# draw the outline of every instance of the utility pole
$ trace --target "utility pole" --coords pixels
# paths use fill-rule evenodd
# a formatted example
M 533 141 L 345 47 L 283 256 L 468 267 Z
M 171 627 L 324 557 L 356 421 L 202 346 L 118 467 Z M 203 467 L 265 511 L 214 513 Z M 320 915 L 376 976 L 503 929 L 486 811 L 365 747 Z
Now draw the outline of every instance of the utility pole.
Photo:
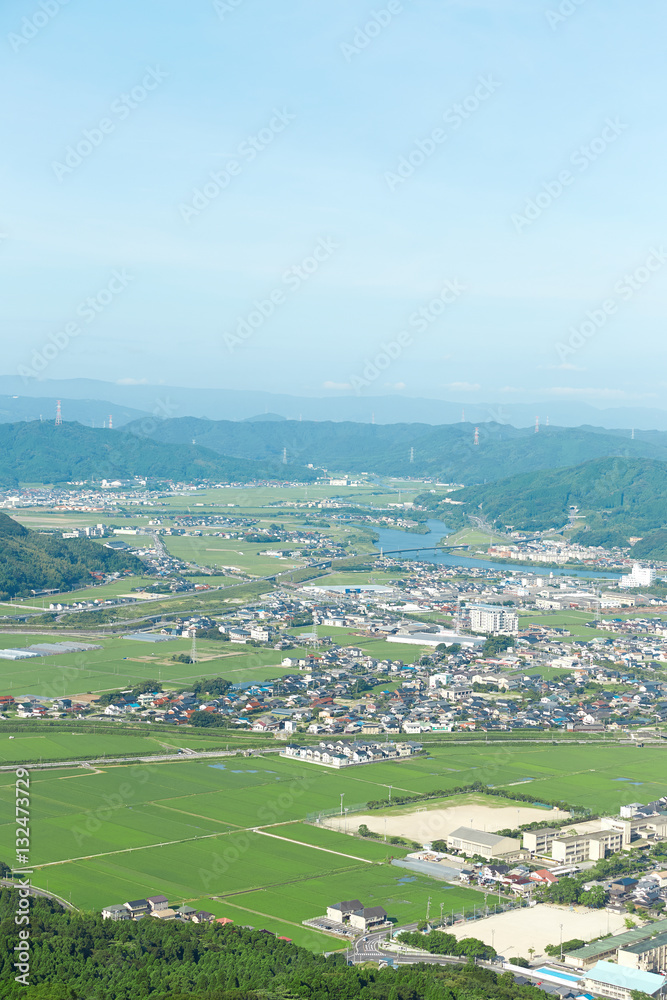
M 344 793 L 343 791 L 340 795 L 341 802 L 340 807 L 340 815 L 343 816 L 343 803 Z

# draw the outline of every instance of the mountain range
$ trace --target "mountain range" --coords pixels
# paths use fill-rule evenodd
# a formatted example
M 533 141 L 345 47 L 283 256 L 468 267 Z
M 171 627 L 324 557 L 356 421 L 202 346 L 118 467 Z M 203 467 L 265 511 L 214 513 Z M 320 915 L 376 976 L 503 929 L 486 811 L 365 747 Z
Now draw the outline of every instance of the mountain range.
M 645 432 L 611 431 L 590 427 L 572 428 L 544 427 L 536 435 L 535 430 L 494 423 L 479 426 L 476 446 L 474 426 L 466 423 L 435 426 L 424 424 L 371 424 L 340 422 L 287 421 L 209 421 L 190 417 L 156 422 L 151 427 L 151 436 L 157 441 L 174 446 L 192 442 L 223 455 L 276 463 L 285 453 L 289 462 L 356 474 L 366 472 L 389 476 L 427 477 L 449 482 L 470 483 L 496 480 L 509 474 L 564 467 L 602 457 L 667 459 L 667 432 Z M 140 422 L 127 425 L 127 433 L 141 431 L 144 425 Z
M 49 408 L 44 401 L 51 399 L 51 415 L 55 414 L 55 399 L 62 399 L 64 419 L 98 423 L 113 411 L 114 426 L 121 426 L 123 408 L 142 412 L 159 418 L 195 416 L 216 420 L 242 420 L 266 414 L 274 414 L 290 419 L 345 421 L 369 423 L 419 422 L 429 424 L 452 424 L 462 421 L 464 410 L 467 421 L 476 425 L 492 421 L 522 427 L 534 426 L 537 415 L 544 426 L 549 418 L 552 424 L 571 427 L 587 424 L 608 428 L 626 428 L 667 430 L 667 409 L 636 407 L 598 408 L 568 397 L 536 401 L 524 396 L 520 402 L 493 399 L 470 401 L 414 398 L 401 393 L 377 396 L 344 394 L 333 389 L 320 396 L 300 397 L 282 393 L 248 390 L 154 385 L 133 382 L 113 383 L 89 379 L 42 380 L 0 375 L 0 393 L 10 397 L 42 399 L 41 408 L 33 417 L 48 416 Z M 84 411 L 77 411 L 74 402 L 86 405 Z M 96 402 L 102 402 L 102 414 L 94 407 Z M 10 420 L 23 419 L 17 412 Z
M 145 568 L 139 559 L 131 555 L 114 551 L 87 539 L 67 540 L 54 536 L 49 536 L 23 527 L 5 513 L 0 512 L 0 600 L 6 600 L 10 597 L 30 595 L 31 590 L 54 589 L 70 589 L 93 581 L 92 572 L 104 573 L 128 571 L 137 574 L 146 573 Z
M 210 449 L 187 444 L 162 443 L 146 437 L 115 430 L 89 428 L 76 423 L 65 422 L 60 426 L 45 422 L 0 424 L 0 485 L 5 487 L 28 483 L 52 484 L 78 481 L 128 479 L 135 477 L 182 481 L 202 480 L 248 482 L 259 479 L 309 481 L 316 478 L 316 472 L 296 465 L 287 466 L 277 462 L 248 460 L 240 457 L 226 457 Z

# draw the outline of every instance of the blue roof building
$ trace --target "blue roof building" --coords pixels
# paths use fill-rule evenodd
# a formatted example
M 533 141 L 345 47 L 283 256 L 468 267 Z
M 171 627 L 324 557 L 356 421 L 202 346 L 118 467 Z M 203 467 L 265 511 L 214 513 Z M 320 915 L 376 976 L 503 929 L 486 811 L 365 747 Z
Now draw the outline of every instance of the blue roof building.
M 612 962 L 598 961 L 595 966 L 586 973 L 584 979 L 584 987 L 601 997 L 613 998 L 613 1000 L 631 1000 L 631 991 L 639 991 L 657 997 L 663 995 L 667 982 L 667 978 L 663 976 L 628 967 L 620 966 Z

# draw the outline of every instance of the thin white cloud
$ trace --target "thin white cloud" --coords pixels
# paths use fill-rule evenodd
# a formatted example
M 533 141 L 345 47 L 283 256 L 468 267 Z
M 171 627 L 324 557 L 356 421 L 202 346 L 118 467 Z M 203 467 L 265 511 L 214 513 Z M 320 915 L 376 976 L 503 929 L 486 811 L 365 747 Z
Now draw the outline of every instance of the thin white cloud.
M 148 378 L 143 378 L 139 379 L 131 377 L 124 377 L 126 378 L 117 379 L 115 384 L 121 385 L 136 386 L 141 385 L 145 385 L 149 384 Z
M 557 370 L 583 372 L 588 369 L 566 362 L 560 364 L 542 365 L 537 366 L 539 370 Z
M 349 391 L 352 387 L 350 383 L 329 381 L 325 381 L 323 384 L 323 388 L 328 390 L 341 391 Z
M 397 382 L 395 383 L 384 383 L 384 387 L 393 390 L 397 391 L 401 391 L 406 388 L 406 384 L 403 382 Z
M 473 392 L 481 390 L 481 384 L 462 381 L 460 382 L 452 382 L 445 385 L 446 388 L 452 391 L 465 392 Z

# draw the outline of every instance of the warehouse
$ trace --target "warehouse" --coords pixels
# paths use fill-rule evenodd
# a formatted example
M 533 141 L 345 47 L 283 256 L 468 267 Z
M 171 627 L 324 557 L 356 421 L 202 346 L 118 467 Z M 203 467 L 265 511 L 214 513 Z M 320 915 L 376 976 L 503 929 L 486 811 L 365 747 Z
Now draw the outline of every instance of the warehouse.
M 458 827 L 447 836 L 447 846 L 449 850 L 458 850 L 467 855 L 479 855 L 487 860 L 518 855 L 520 851 L 520 843 L 518 839 L 496 835 L 465 827 Z

